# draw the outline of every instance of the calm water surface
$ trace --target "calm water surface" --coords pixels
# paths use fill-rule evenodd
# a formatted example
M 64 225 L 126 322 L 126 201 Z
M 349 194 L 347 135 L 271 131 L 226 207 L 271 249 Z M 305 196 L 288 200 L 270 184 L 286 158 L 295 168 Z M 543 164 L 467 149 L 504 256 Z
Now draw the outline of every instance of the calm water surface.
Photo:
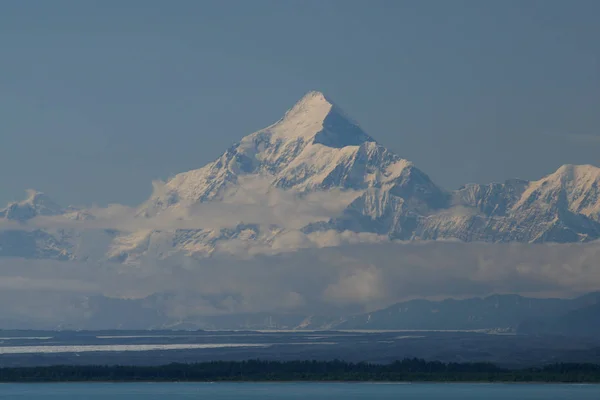
M 374 399 L 439 400 L 566 400 L 570 399 L 583 400 L 600 400 L 600 385 L 539 385 L 529 384 L 515 385 L 493 384 L 379 384 L 357 383 L 178 383 L 95 383 L 92 384 L 0 384 L 0 399 L 54 399 L 77 400 L 81 399 L 142 400 L 171 399 L 175 400 L 192 399 L 228 400 L 291 399 L 328 400 Z

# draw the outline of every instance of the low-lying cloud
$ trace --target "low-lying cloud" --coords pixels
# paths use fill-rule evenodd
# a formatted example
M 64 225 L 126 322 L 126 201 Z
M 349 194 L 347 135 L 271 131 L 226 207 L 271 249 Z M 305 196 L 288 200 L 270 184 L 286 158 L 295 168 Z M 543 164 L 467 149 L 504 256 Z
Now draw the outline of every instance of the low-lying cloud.
M 121 303 L 109 299 L 127 299 L 160 308 L 161 318 L 183 320 L 200 316 L 264 312 L 276 312 L 337 315 L 362 312 L 386 306 L 398 301 L 414 298 L 433 298 L 484 296 L 494 293 L 516 293 L 533 296 L 552 296 L 569 297 L 600 289 L 600 247 L 597 243 L 581 244 L 500 244 L 431 242 L 418 244 L 412 243 L 364 244 L 304 250 L 273 255 L 259 255 L 243 260 L 228 256 L 199 260 L 179 255 L 134 267 L 108 263 L 101 264 L 4 258 L 0 260 L 0 287 L 6 297 L 9 293 L 13 300 L 4 304 L 0 317 L 17 312 L 22 318 L 30 318 L 25 303 L 34 308 L 31 292 L 46 308 L 50 302 L 60 303 L 69 297 L 68 313 L 73 314 L 77 308 L 90 314 L 88 298 L 103 298 L 102 307 L 114 307 L 116 315 Z M 53 294 L 41 298 L 39 292 Z
M 38 216 L 22 223 L 6 219 L 0 219 L 0 230 L 71 229 L 83 230 L 98 229 L 112 229 L 124 232 L 136 232 L 142 230 L 211 229 L 215 230 L 233 227 L 241 223 L 263 225 L 275 225 L 288 230 L 297 230 L 313 222 L 324 221 L 341 213 L 344 208 L 358 196 L 358 192 L 332 189 L 327 191 L 306 193 L 306 194 L 283 190 L 272 186 L 269 180 L 259 177 L 247 177 L 239 180 L 235 187 L 225 192 L 221 201 L 199 203 L 182 200 L 166 209 L 159 210 L 148 217 L 143 217 L 140 211 L 145 209 L 147 204 L 137 208 L 114 204 L 107 207 L 92 207 L 54 216 Z M 163 182 L 154 182 L 154 196 L 164 195 L 167 190 Z
M 150 217 L 139 217 L 139 209 L 117 205 L 91 208 L 57 216 L 36 217 L 24 223 L 1 220 L 0 231 L 66 230 L 75 250 L 75 261 L 60 261 L 38 258 L 0 257 L 0 298 L 3 302 L 0 318 L 6 325 L 42 327 L 68 326 L 75 327 L 114 327 L 142 309 L 148 311 L 147 327 L 204 316 L 264 312 L 338 315 L 368 311 L 408 299 L 483 296 L 494 293 L 516 293 L 533 296 L 572 296 L 600 289 L 600 244 L 508 244 L 441 242 L 393 242 L 372 233 L 321 231 L 305 234 L 299 229 L 309 223 L 325 220 L 340 213 L 358 194 L 345 192 L 314 193 L 305 195 L 275 189 L 260 180 L 249 180 L 227 194 L 222 202 L 191 205 L 183 203 Z M 216 242 L 212 257 L 196 257 L 184 247 L 172 250 L 173 237 L 163 233 L 183 229 L 223 229 L 241 224 L 277 225 L 278 233 L 262 241 L 238 237 Z M 109 262 L 111 251 L 118 255 L 123 250 L 140 253 L 133 264 Z M 18 246 L 22 237 L 8 235 L 6 244 Z M 37 236 L 25 243 L 34 247 Z M 44 251 L 52 251 L 55 244 L 51 242 Z M 156 185 L 155 190 L 164 192 L 164 186 Z

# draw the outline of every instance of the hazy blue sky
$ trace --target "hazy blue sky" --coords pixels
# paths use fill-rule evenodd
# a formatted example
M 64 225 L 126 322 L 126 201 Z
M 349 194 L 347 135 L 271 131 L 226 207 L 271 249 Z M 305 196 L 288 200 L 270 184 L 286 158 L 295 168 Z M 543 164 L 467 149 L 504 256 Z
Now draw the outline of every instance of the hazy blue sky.
M 1 0 L 0 6 L 0 204 L 22 197 L 24 188 L 41 189 L 63 204 L 118 203 L 136 204 L 151 192 L 151 180 L 202 166 L 240 138 L 275 121 L 307 90 L 318 89 L 330 96 L 380 142 L 415 163 L 441 185 L 452 189 L 463 183 L 496 181 L 511 177 L 538 178 L 565 163 L 600 163 L 600 0 L 447 1 L 251 0 L 233 1 L 81 0 L 63 1 Z

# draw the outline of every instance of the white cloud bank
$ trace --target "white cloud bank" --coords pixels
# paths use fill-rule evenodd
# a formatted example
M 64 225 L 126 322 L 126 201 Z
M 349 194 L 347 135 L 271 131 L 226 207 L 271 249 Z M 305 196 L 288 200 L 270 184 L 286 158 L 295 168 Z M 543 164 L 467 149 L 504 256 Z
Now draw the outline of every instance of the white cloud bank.
M 89 306 L 89 298 L 101 297 L 105 299 L 104 307 L 114 307 L 116 312 L 123 312 L 121 302 L 112 303 L 107 299 L 136 299 L 154 308 L 159 303 L 165 319 L 185 319 L 199 316 L 261 312 L 288 312 L 335 315 L 370 310 L 411 298 L 435 298 L 481 296 L 493 293 L 517 293 L 535 296 L 572 296 L 600 289 L 600 247 L 597 243 L 537 245 L 514 244 L 448 243 L 431 242 L 418 244 L 368 244 L 304 250 L 273 255 L 260 255 L 243 260 L 232 257 L 222 257 L 200 260 L 177 256 L 135 267 L 107 263 L 101 264 L 15 259 L 0 259 L 0 287 L 4 306 L 0 313 L 0 320 L 47 318 L 40 310 L 48 309 L 54 323 L 76 313 L 94 318 L 94 309 Z
M 36 217 L 24 224 L 5 220 L 0 223 L 0 231 L 71 230 L 77 233 L 76 249 L 79 261 L 58 262 L 50 260 L 0 257 L 0 322 L 22 326 L 37 321 L 55 327 L 67 321 L 94 321 L 103 326 L 99 313 L 117 314 L 128 312 L 123 299 L 133 299 L 165 320 L 182 320 L 198 316 L 274 311 L 313 314 L 337 314 L 370 310 L 406 299 L 480 296 L 495 293 L 517 293 L 536 296 L 571 296 L 600 289 L 600 244 L 498 244 L 450 242 L 382 243 L 382 238 L 374 234 L 330 231 L 305 234 L 298 230 L 301 226 L 339 214 L 357 194 L 345 192 L 314 193 L 304 196 L 275 189 L 258 180 L 249 180 L 227 194 L 222 202 L 193 205 L 181 204 L 150 218 L 137 217 L 138 209 L 116 205 L 105 208 L 93 208 L 59 216 Z M 240 239 L 228 239 L 216 244 L 218 250 L 211 258 L 192 258 L 182 251 L 148 252 L 139 257 L 135 266 L 108 262 L 105 256 L 116 245 L 136 251 L 151 246 L 169 250 L 172 236 L 152 236 L 154 232 L 179 229 L 221 229 L 241 223 L 266 225 L 274 224 L 284 231 L 265 242 Z M 125 233 L 115 238 L 103 232 L 104 228 Z M 155 191 L 165 190 L 163 186 L 157 185 Z

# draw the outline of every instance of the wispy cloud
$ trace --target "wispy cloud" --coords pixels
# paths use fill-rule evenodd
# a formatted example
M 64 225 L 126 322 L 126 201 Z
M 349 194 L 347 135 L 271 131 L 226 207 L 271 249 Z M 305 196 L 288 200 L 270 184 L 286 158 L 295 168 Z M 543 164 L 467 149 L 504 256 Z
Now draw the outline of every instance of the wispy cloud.
M 231 228 L 241 223 L 265 225 L 277 225 L 283 228 L 292 230 L 301 228 L 312 222 L 324 221 L 339 213 L 354 199 L 358 196 L 358 192 L 334 190 L 304 194 L 274 188 L 266 178 L 246 178 L 240 180 L 236 188 L 225 193 L 223 201 L 194 204 L 178 203 L 160 212 L 155 216 L 146 218 L 138 216 L 138 209 L 116 204 L 105 207 L 92 207 L 63 215 L 51 216 L 39 216 L 22 223 L 0 218 L 0 229 L 7 230 L 64 229 L 113 229 L 125 232 L 134 232 L 142 230 L 207 229 Z M 162 184 L 154 182 L 155 195 L 165 190 Z

